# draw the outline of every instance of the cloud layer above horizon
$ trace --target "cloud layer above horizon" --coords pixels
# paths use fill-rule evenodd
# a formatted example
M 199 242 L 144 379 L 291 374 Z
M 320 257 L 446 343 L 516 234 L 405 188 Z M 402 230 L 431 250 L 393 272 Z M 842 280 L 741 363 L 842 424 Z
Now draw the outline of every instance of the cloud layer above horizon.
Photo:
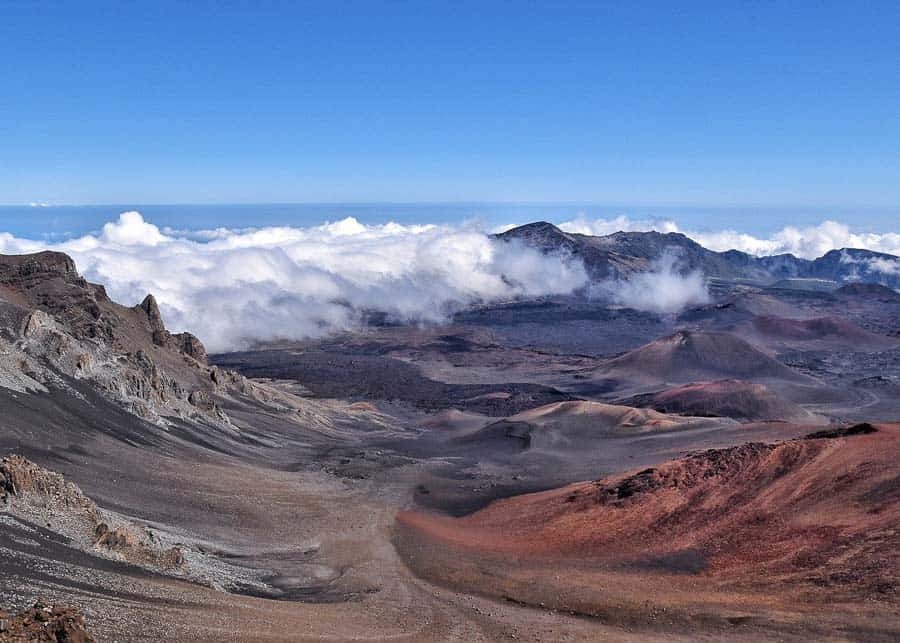
M 31 241 L 0 233 L 0 253 L 27 253 L 46 249 L 59 250 L 71 255 L 85 278 L 104 285 L 112 299 L 132 306 L 150 292 L 156 296 L 168 326 L 175 331 L 188 330 L 198 335 L 211 351 L 237 349 L 259 341 L 312 337 L 356 327 L 366 311 L 379 311 L 403 322 L 441 322 L 459 306 L 523 297 L 570 293 L 588 281 L 582 263 L 565 256 L 544 255 L 520 244 L 499 242 L 475 228 L 426 225 L 405 226 L 394 223 L 366 226 L 351 218 L 310 228 L 276 227 L 241 230 L 224 229 L 184 233 L 160 229 L 135 212 L 126 212 L 94 234 L 58 243 Z
M 351 218 L 308 228 L 280 227 L 186 231 L 159 228 L 135 212 L 125 212 L 95 233 L 59 242 L 35 241 L 0 232 L 0 254 L 27 253 L 51 248 L 71 255 L 86 279 L 103 284 L 113 299 L 129 306 L 138 303 L 149 292 L 156 296 L 169 327 L 175 331 L 189 330 L 199 336 L 211 351 L 233 350 L 268 340 L 314 337 L 358 327 L 366 311 L 380 311 L 401 322 L 445 322 L 453 311 L 467 305 L 545 295 L 568 294 L 588 284 L 582 262 L 565 255 L 546 255 L 517 243 L 500 243 L 475 225 L 364 225 Z M 712 250 L 736 249 L 759 255 L 788 252 L 811 259 L 837 248 L 858 247 L 900 255 L 900 234 L 853 233 L 845 224 L 828 221 L 809 229 L 788 227 L 764 239 L 732 231 L 685 234 Z M 671 260 L 627 281 L 600 285 L 599 291 L 616 303 L 654 312 L 672 312 L 707 299 L 703 274 L 676 275 Z M 580 219 L 559 224 L 565 231 L 605 235 L 620 230 L 682 231 L 673 221 L 635 221 L 622 216 L 615 219 Z

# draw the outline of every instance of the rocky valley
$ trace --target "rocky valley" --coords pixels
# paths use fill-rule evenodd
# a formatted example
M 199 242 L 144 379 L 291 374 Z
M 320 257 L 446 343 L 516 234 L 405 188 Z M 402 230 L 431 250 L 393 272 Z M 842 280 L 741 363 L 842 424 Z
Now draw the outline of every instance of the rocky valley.
M 208 354 L 201 336 L 170 330 L 153 294 L 127 307 L 82 277 L 70 256 L 56 252 L 0 256 L 0 610 L 0 640 L 406 641 L 583 640 L 898 640 L 900 629 L 900 285 L 896 256 L 856 249 L 834 250 L 817 259 L 710 251 L 682 234 L 650 232 L 589 236 L 538 222 L 506 231 L 490 241 L 582 263 L 589 283 L 569 294 L 518 295 L 455 306 L 443 320 L 404 321 L 368 306 L 357 326 L 307 339 L 264 338 L 238 350 Z M 693 289 L 676 307 L 665 302 L 672 283 Z

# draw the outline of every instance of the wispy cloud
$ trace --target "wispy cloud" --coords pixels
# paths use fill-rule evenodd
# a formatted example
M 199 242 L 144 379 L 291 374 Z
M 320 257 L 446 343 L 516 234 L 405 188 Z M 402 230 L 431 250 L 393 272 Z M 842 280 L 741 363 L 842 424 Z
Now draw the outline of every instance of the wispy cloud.
M 705 277 L 701 272 L 680 270 L 681 259 L 678 247 L 665 248 L 661 257 L 653 262 L 649 270 L 633 274 L 624 279 L 608 280 L 592 286 L 592 293 L 618 304 L 639 310 L 660 313 L 670 313 L 679 312 L 687 306 L 709 303 L 710 297 Z

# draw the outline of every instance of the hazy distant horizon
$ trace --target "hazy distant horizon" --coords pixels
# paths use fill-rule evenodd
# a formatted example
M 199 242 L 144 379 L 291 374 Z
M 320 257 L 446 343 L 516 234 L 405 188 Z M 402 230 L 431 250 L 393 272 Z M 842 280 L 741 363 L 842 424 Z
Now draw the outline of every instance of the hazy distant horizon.
M 645 223 L 670 221 L 680 228 L 708 233 L 729 230 L 752 235 L 770 235 L 788 226 L 815 227 L 826 221 L 838 221 L 861 233 L 897 233 L 896 221 L 900 219 L 900 207 L 860 206 L 849 205 L 826 207 L 799 205 L 613 204 L 574 202 L 459 201 L 455 202 L 374 202 L 216 203 L 21 204 L 0 204 L 0 232 L 33 239 L 62 239 L 93 233 L 125 211 L 139 211 L 149 221 L 162 228 L 197 231 L 218 228 L 257 228 L 277 226 L 310 227 L 351 217 L 366 225 L 377 225 L 392 222 L 408 225 L 421 224 L 456 225 L 475 222 L 488 229 L 546 220 L 557 224 L 575 219 L 591 220 L 624 218 Z

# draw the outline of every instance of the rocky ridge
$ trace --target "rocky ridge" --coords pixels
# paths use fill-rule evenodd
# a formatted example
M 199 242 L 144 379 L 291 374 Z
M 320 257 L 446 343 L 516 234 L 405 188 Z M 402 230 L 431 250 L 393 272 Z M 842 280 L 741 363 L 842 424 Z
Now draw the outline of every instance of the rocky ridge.
M 831 281 L 835 283 L 874 282 L 893 289 L 900 288 L 900 258 L 893 255 L 862 249 L 849 248 L 833 250 L 814 260 L 802 259 L 790 254 L 757 257 L 737 250 L 718 252 L 705 248 L 682 233 L 638 232 L 619 232 L 602 236 L 568 233 L 547 222 L 536 222 L 514 228 L 495 236 L 502 241 L 518 241 L 547 253 L 558 252 L 581 258 L 593 279 L 626 278 L 632 273 L 646 270 L 667 251 L 674 251 L 677 260 L 675 268 L 683 273 L 698 270 L 708 277 L 727 279 L 741 279 L 771 284 L 784 279 L 808 278 Z
M 228 418 L 215 401 L 217 395 L 252 392 L 252 385 L 236 373 L 208 366 L 205 348 L 199 339 L 189 333 L 172 333 L 167 330 L 155 298 L 149 294 L 139 305 L 129 308 L 113 302 L 102 286 L 89 283 L 79 275 L 71 258 L 61 253 L 44 252 L 31 255 L 0 256 L 0 386 L 19 392 L 45 392 L 48 386 L 73 390 L 71 380 L 87 380 L 107 397 L 142 418 L 164 424 L 171 418 L 196 419 L 217 424 L 229 424 Z

